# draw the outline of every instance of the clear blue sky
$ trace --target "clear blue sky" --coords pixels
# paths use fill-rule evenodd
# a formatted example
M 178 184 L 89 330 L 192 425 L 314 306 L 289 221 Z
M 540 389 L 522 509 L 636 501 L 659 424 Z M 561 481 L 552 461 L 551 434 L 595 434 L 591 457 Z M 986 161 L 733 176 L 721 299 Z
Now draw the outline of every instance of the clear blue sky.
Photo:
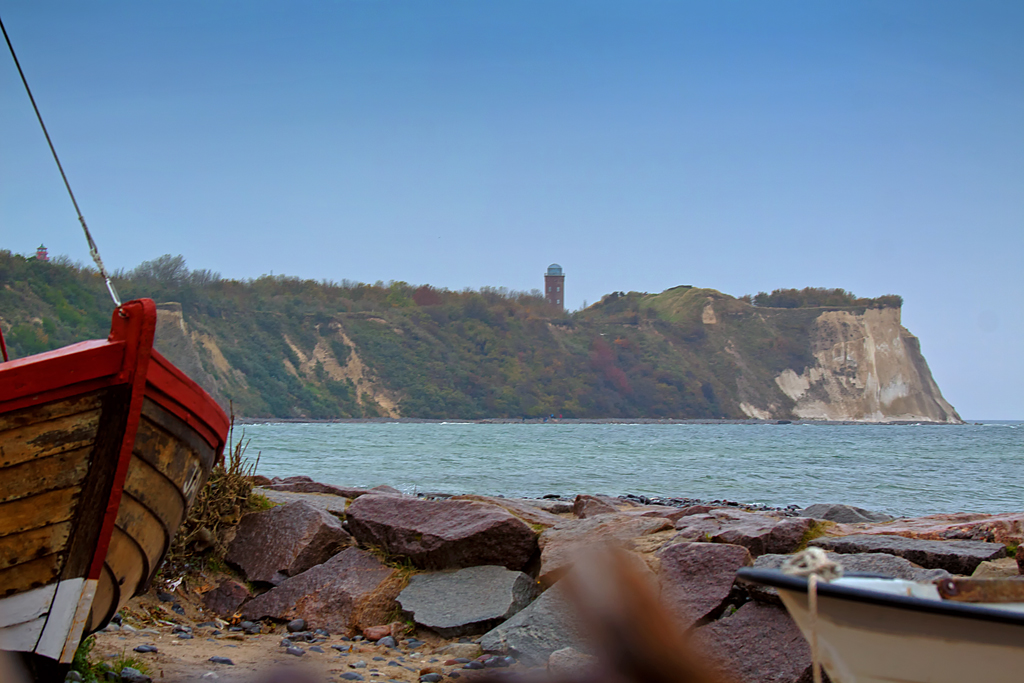
M 528 290 L 542 285 L 542 272 L 551 261 L 563 265 L 571 309 L 616 290 L 658 291 L 681 283 L 711 287 L 736 295 L 782 287 L 841 286 L 865 297 L 895 292 L 905 297 L 904 324 L 917 335 L 942 391 L 966 418 L 1024 418 L 1024 2 L 1006 1 L 687 2 L 322 0 L 318 2 L 191 1 L 155 2 L 0 0 L 1 12 L 107 265 L 127 268 L 165 253 L 184 254 L 190 266 L 241 279 L 271 272 L 318 279 L 401 280 L 450 288 L 497 286 Z M 27 254 L 43 241 L 52 252 L 86 260 L 84 242 L 9 58 L 0 63 L 0 246 Z

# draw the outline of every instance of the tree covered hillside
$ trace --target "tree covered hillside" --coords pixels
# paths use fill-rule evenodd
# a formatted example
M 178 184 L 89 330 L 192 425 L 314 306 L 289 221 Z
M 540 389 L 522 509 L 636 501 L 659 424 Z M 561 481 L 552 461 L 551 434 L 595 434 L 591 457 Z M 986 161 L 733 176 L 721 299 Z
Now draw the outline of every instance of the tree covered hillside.
M 147 296 L 159 302 L 178 302 L 188 337 L 220 393 L 233 401 L 235 412 L 248 417 L 319 419 L 382 416 L 457 418 L 542 416 L 605 417 L 743 418 L 742 401 L 777 405 L 782 415 L 793 402 L 777 388 L 773 378 L 788 367 L 800 374 L 813 359 L 808 335 L 821 309 L 798 303 L 796 307 L 764 307 L 708 289 L 679 287 L 657 294 L 615 292 L 585 310 L 570 315 L 548 305 L 540 295 L 493 289 L 457 292 L 398 282 L 369 284 L 322 282 L 279 276 L 244 281 L 226 280 L 209 271 L 190 271 L 181 257 L 166 256 L 115 276 L 123 300 Z M 0 250 L 0 325 L 15 357 L 107 335 L 112 305 L 97 273 L 60 259 L 45 263 Z M 897 304 L 896 299 L 858 300 L 849 295 L 844 311 Z M 813 301 L 811 293 L 795 300 Z

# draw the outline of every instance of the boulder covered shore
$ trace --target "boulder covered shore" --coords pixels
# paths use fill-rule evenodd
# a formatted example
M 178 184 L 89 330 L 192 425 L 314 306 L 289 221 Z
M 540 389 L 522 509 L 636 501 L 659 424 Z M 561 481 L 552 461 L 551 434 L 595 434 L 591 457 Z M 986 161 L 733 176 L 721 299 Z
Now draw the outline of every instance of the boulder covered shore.
M 815 505 L 805 509 L 750 507 L 728 502 L 583 495 L 532 499 L 440 494 L 405 495 L 387 486 L 368 489 L 333 486 L 302 477 L 258 479 L 256 491 L 273 505 L 242 517 L 225 556 L 230 569 L 197 586 L 173 585 L 133 607 L 157 619 L 147 630 L 113 624 L 98 636 L 97 652 L 111 654 L 133 648 L 133 655 L 149 662 L 150 677 L 171 683 L 204 679 L 259 680 L 280 666 L 296 681 L 393 681 L 431 683 L 529 669 L 543 669 L 553 677 L 579 676 L 609 653 L 589 640 L 594 625 L 580 617 L 565 580 L 579 570 L 578 560 L 600 546 L 615 546 L 640 580 L 651 587 L 677 626 L 692 633 L 691 644 L 703 664 L 736 683 L 794 683 L 811 680 L 809 647 L 772 590 L 736 583 L 736 570 L 749 566 L 772 568 L 808 545 L 820 547 L 850 570 L 927 581 L 948 575 L 1015 576 L 1024 573 L 1024 513 L 993 515 L 954 514 L 902 520 L 845 505 Z

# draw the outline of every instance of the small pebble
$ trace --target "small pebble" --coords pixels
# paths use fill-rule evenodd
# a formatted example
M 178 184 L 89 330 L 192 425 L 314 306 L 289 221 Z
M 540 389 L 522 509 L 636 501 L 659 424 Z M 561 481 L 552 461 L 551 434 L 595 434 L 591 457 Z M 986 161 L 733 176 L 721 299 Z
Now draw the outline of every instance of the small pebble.
M 143 644 L 135 647 L 133 651 L 140 653 L 155 653 L 158 651 L 155 646 Z
M 387 636 L 377 641 L 377 645 L 393 648 L 397 647 L 397 643 L 392 636 Z
M 363 636 L 359 635 L 352 637 L 352 641 L 359 642 L 365 639 Z
M 351 645 L 339 645 L 331 645 L 331 648 L 336 650 L 342 653 L 347 653 L 351 651 L 352 647 Z
M 256 624 L 251 627 L 245 630 L 246 633 L 252 635 L 257 635 L 261 633 L 262 629 L 260 624 Z
M 340 638 L 342 641 L 351 642 L 352 639 L 346 636 L 343 636 Z
M 384 661 L 387 659 L 381 656 L 375 656 L 371 659 L 373 659 L 373 661 Z
M 122 623 L 122 617 L 120 613 L 116 613 L 111 619 L 111 622 L 121 626 Z
M 185 611 L 183 607 L 179 604 L 174 604 L 172 607 L 172 611 L 173 611 L 178 614 L 183 616 L 185 615 Z
M 213 621 L 208 621 L 197 624 L 197 627 L 201 628 L 205 628 L 210 627 L 215 628 L 217 627 L 217 623 Z
M 242 630 L 246 630 L 250 628 L 255 625 L 254 622 L 246 620 L 238 624 L 238 625 Z
M 363 661 L 358 661 L 350 664 L 349 663 L 349 667 L 355 669 L 359 669 L 366 668 L 367 664 Z
M 306 624 L 303 619 L 299 618 L 288 622 L 287 627 L 286 627 L 288 631 L 293 633 L 302 631 L 306 630 Z
M 138 630 L 137 628 L 133 627 L 129 624 L 124 624 L 123 621 L 120 625 L 121 630 L 128 632 L 137 632 Z
M 400 666 L 400 665 L 397 661 L 391 660 L 387 662 L 388 667 L 389 666 Z
M 109 623 L 103 630 L 107 632 L 115 632 L 120 630 L 120 628 L 117 624 L 113 623 Z
M 81 683 L 83 680 L 82 676 L 76 671 L 71 671 L 66 675 L 65 681 L 69 683 Z
M 184 640 L 193 639 L 193 635 L 192 634 L 183 632 L 178 634 L 176 638 Z
M 315 645 L 311 647 L 310 646 L 309 651 L 320 653 L 324 653 L 325 651 L 321 648 Z
M 174 596 L 168 592 L 162 591 L 157 591 L 156 595 L 161 602 L 174 602 Z
M 219 675 L 216 673 L 211 671 L 204 673 L 201 677 L 201 679 L 219 679 Z
M 290 639 L 286 638 L 285 638 L 280 641 L 280 646 L 283 647 L 290 647 L 294 644 L 293 643 Z
M 219 664 L 234 665 L 233 661 L 229 658 L 218 656 L 214 656 L 209 659 L 210 663 L 211 662 Z
M 484 664 L 480 662 L 476 661 L 471 661 L 465 664 L 464 664 L 462 668 L 465 669 L 475 670 L 484 668 Z
M 320 636 L 327 637 L 331 636 L 330 635 L 329 631 L 319 628 L 315 629 L 314 633 Z
M 341 673 L 340 678 L 346 680 L 358 681 L 362 681 L 365 679 L 360 674 L 353 672 L 346 672 L 342 674 Z
M 222 633 L 222 631 L 215 629 L 212 633 L 212 635 L 216 636 L 217 635 L 221 635 Z
M 419 677 L 419 681 L 422 683 L 438 683 L 443 680 L 443 675 L 436 673 L 431 673 Z
M 288 654 L 295 656 L 303 656 L 306 652 L 300 648 L 293 646 L 288 646 L 285 651 Z
M 175 625 L 172 629 L 172 633 L 192 633 L 192 628 L 187 626 L 179 625 Z

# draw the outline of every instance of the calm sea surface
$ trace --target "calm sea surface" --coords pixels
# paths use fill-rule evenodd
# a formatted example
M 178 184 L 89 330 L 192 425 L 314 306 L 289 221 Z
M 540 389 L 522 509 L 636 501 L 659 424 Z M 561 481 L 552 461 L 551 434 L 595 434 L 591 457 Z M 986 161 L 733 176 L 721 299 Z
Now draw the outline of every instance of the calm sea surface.
M 407 492 L 473 493 L 536 497 L 552 493 L 636 494 L 731 500 L 777 506 L 840 502 L 897 515 L 916 515 L 955 511 L 996 512 L 1024 510 L 1024 422 L 991 422 L 980 425 L 949 426 L 669 424 L 494 424 L 430 423 L 256 424 L 243 427 L 250 457 L 261 453 L 259 472 L 267 476 L 307 475 L 326 483 L 365 487 L 387 484 Z

